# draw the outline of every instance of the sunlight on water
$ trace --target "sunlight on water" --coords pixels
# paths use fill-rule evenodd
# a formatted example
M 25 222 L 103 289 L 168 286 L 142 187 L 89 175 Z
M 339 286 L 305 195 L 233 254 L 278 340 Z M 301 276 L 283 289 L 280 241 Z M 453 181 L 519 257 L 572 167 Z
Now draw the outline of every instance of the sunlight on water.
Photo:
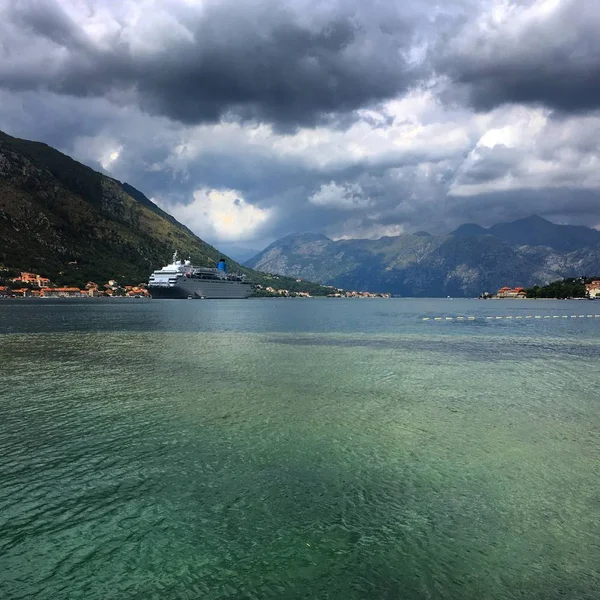
M 0 597 L 4 598 L 190 598 L 302 598 L 595 599 L 600 597 L 599 389 L 600 326 L 580 337 L 571 329 L 547 329 L 541 337 L 533 327 L 466 327 L 393 330 L 397 310 L 390 301 L 387 328 L 369 334 L 359 327 L 308 333 L 247 326 L 213 331 L 135 329 L 136 313 L 114 318 L 131 319 L 129 331 L 49 327 L 45 330 L 0 335 L 0 370 L 4 390 L 0 403 Z M 249 301 L 244 309 L 257 311 L 256 323 L 268 322 L 271 303 Z M 327 321 L 344 305 L 314 303 L 315 318 Z M 362 312 L 381 311 L 381 304 L 362 303 Z

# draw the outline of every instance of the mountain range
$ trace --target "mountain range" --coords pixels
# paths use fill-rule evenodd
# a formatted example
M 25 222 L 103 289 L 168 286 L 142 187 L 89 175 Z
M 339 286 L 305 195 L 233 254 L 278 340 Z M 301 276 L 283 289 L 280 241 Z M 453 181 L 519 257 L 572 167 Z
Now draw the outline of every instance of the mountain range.
M 464 224 L 448 235 L 432 235 L 424 231 L 377 239 L 354 239 L 334 241 L 321 234 L 307 233 L 289 235 L 273 243 L 244 264 L 261 271 L 308 279 L 342 288 L 391 293 L 395 295 L 420 297 L 475 296 L 486 291 L 494 292 L 504 285 L 528 287 L 566 277 L 600 274 L 600 231 L 582 226 L 559 225 L 534 215 L 514 222 L 497 224 L 487 229 L 475 224 Z

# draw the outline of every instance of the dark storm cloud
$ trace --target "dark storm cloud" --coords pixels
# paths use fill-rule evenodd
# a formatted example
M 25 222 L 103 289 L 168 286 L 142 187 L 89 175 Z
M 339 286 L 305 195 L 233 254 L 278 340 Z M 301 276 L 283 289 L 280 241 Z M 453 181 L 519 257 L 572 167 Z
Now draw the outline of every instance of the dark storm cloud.
M 583 190 L 563 188 L 543 190 L 543 194 L 536 190 L 518 190 L 506 192 L 497 192 L 479 195 L 475 198 L 457 198 L 446 214 L 447 225 L 454 227 L 466 222 L 474 222 L 488 227 L 500 222 L 506 222 L 536 214 L 558 223 L 593 226 L 599 222 L 599 193 L 595 190 Z
M 592 111 L 598 102 L 600 42 L 594 34 L 600 27 L 595 1 L 575 0 L 553 1 L 458 0 L 363 3 L 356 0 L 259 0 L 255 2 L 159 0 L 116 2 L 109 0 L 24 0 L 0 3 L 0 128 L 14 135 L 41 140 L 114 177 L 131 183 L 213 244 L 235 235 L 209 226 L 206 212 L 216 208 L 205 197 L 211 190 L 221 193 L 232 212 L 251 222 L 253 209 L 269 217 L 255 226 L 234 228 L 236 239 L 269 241 L 295 231 L 321 231 L 331 236 L 365 237 L 419 230 L 442 234 L 469 220 L 488 225 L 537 213 L 555 220 L 594 225 L 600 223 L 600 113 Z
M 13 19 L 14 24 L 34 34 L 45 38 L 58 46 L 74 50 L 88 50 L 89 46 L 85 43 L 85 39 L 79 34 L 76 23 L 62 10 L 60 6 L 51 0 L 47 2 L 32 0 L 24 2 L 17 2 L 4 14 Z
M 85 104 L 74 102 L 69 98 L 33 92 L 9 93 L 0 90 L 0 129 L 14 135 L 28 139 L 43 141 L 68 153 L 73 153 L 73 144 L 78 138 L 97 135 L 115 116 L 114 108 L 99 100 L 88 100 Z
M 447 75 L 454 85 L 446 93 L 450 99 L 466 101 L 477 110 L 486 111 L 505 103 L 539 105 L 569 113 L 584 112 L 600 108 L 600 6 L 597 0 L 564 0 L 558 3 L 526 2 L 514 5 L 500 23 L 490 15 L 477 21 L 469 21 L 453 40 L 438 44 L 433 62 L 440 73 Z
M 331 113 L 343 113 L 392 97 L 405 90 L 417 75 L 415 66 L 409 63 L 408 54 L 415 40 L 418 15 L 407 8 L 398 9 L 391 3 L 377 2 L 367 8 L 358 2 L 335 2 L 322 7 L 286 5 L 272 0 L 257 3 L 209 2 L 202 5 L 202 10 L 166 3 L 165 15 L 171 22 L 146 32 L 134 30 L 122 23 L 100 42 L 90 37 L 76 20 L 56 2 L 24 0 L 4 10 L 5 52 L 8 59 L 0 70 L 0 85 L 12 90 L 44 89 L 60 94 L 85 97 L 108 96 L 121 103 L 133 101 L 151 114 L 162 115 L 187 124 L 218 120 L 222 117 L 262 120 L 286 126 L 323 122 Z M 25 67 L 16 59 L 20 52 L 25 51 L 31 39 L 42 40 L 49 46 L 41 65 L 34 61 Z

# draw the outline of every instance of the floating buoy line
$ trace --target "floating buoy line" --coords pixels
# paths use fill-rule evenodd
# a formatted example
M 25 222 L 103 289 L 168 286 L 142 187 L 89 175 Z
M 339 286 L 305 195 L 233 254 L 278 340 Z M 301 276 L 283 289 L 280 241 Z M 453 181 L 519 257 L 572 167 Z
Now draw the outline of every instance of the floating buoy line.
M 479 317 L 473 316 L 448 316 L 426 317 L 422 317 L 422 321 L 434 321 L 438 322 L 459 321 L 469 321 L 516 320 L 539 319 L 567 319 L 596 318 L 600 318 L 600 314 L 588 314 L 584 315 L 520 315 L 516 316 L 512 315 L 498 316 L 483 316 Z

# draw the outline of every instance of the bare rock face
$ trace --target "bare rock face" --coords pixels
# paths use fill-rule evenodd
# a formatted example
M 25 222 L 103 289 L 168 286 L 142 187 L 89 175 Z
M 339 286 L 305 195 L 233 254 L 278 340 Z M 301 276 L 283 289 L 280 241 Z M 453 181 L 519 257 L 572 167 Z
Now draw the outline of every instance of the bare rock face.
M 32 162 L 25 157 L 13 151 L 0 147 L 0 177 L 5 181 L 15 185 L 24 185 L 26 182 L 29 188 L 47 196 L 52 196 L 52 192 L 56 189 L 44 189 L 43 183 L 45 175 L 42 169 L 35 167 Z
M 101 182 L 102 192 L 102 201 L 101 208 L 104 213 L 116 219 L 125 219 L 126 215 L 125 194 L 115 181 L 104 177 Z

